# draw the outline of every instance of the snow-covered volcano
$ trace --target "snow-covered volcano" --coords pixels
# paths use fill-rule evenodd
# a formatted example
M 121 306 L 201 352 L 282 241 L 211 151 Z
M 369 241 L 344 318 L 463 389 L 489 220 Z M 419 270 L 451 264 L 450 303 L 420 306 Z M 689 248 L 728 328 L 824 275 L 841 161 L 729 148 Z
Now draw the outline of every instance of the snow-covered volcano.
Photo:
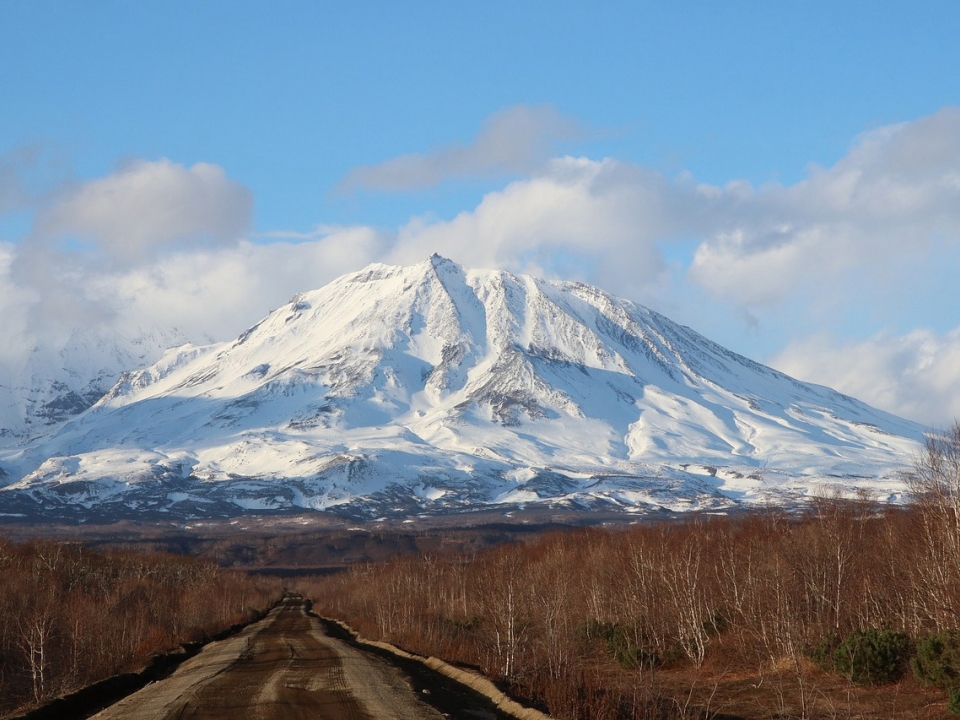
M 867 487 L 884 500 L 904 491 L 897 473 L 910 463 L 923 429 L 829 389 L 806 384 L 729 351 L 657 313 L 584 284 L 547 281 L 500 271 L 470 271 L 435 255 L 410 268 L 375 264 L 291 300 L 230 343 L 173 349 L 152 367 L 126 375 L 94 406 L 32 446 L 0 452 L 9 485 L 0 492 L 0 507 L 121 509 L 189 515 L 308 508 L 376 515 L 447 511 L 478 505 L 546 502 L 633 510 L 719 508 L 756 502 L 791 502 L 806 494 Z

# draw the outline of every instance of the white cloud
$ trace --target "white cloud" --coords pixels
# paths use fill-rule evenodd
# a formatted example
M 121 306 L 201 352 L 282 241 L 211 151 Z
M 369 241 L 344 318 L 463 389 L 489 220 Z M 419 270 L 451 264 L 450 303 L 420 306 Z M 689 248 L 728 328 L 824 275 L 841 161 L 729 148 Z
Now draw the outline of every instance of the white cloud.
M 825 316 L 855 300 L 884 302 L 889 286 L 908 270 L 922 274 L 922 265 L 936 262 L 934 252 L 957 245 L 960 238 L 960 109 L 947 108 L 931 116 L 864 134 L 846 156 L 830 168 L 812 167 L 806 180 L 789 186 L 773 184 L 756 187 L 738 180 L 721 187 L 695 184 L 691 178 L 671 179 L 646 169 L 617 162 L 567 158 L 544 163 L 533 175 L 487 195 L 477 207 L 445 222 L 415 220 L 401 230 L 388 259 L 407 262 L 437 250 L 467 264 L 569 273 L 572 261 L 581 274 L 612 289 L 647 299 L 662 288 L 664 265 L 659 248 L 673 240 L 697 238 L 699 243 L 685 275 L 688 283 L 754 317 L 770 316 L 787 303 L 806 304 Z M 458 164 L 439 155 L 418 157 L 410 177 L 439 177 Z M 453 154 L 471 157 L 480 140 L 469 148 Z
M 220 167 L 202 163 L 187 168 L 164 159 L 155 162 L 137 161 L 105 177 L 39 194 L 29 192 L 29 164 L 8 163 L 10 178 L 5 182 L 36 208 L 33 228 L 20 242 L 0 247 L 0 315 L 3 319 L 5 347 L 2 353 L 8 364 L 20 362 L 37 346 L 59 347 L 75 328 L 114 328 L 122 332 L 149 324 L 141 318 L 129 317 L 130 302 L 122 302 L 117 292 L 124 276 L 177 250 L 208 251 L 236 243 L 251 221 L 252 195 L 245 187 L 227 177 Z M 163 322 L 154 310 L 154 317 L 162 327 L 178 321 L 174 314 Z
M 119 320 L 128 325 L 172 325 L 195 341 L 228 339 L 248 328 L 267 312 L 289 300 L 295 293 L 318 288 L 342 274 L 355 270 L 382 257 L 385 238 L 371 228 L 338 228 L 312 241 L 263 244 L 242 241 L 235 246 L 177 252 L 138 267 L 99 275 L 90 279 L 90 287 L 118 308 Z
M 450 221 L 428 222 L 416 219 L 401 229 L 386 258 L 387 262 L 413 263 L 436 251 L 470 267 L 494 267 L 599 282 L 609 288 L 637 297 L 651 298 L 663 282 L 666 267 L 656 243 L 662 237 L 671 235 L 678 226 L 693 190 L 672 187 L 661 175 L 610 160 L 601 161 L 573 158 L 564 158 L 552 161 L 539 176 L 511 183 L 506 188 L 487 194 L 475 209 L 461 213 Z
M 902 261 L 929 252 L 932 242 L 956 243 L 960 238 L 960 109 L 948 108 L 928 117 L 866 133 L 846 157 L 830 168 L 812 168 L 809 178 L 792 186 L 771 185 L 755 189 L 741 183 L 715 192 L 707 232 L 690 269 L 691 278 L 717 295 L 747 306 L 762 307 L 772 306 L 808 288 L 840 290 L 837 300 L 843 302 L 851 295 L 837 284 L 850 282 L 852 276 L 885 272 Z M 869 283 L 857 283 L 862 289 Z
M 500 111 L 487 118 L 481 130 L 469 145 L 453 145 L 425 154 L 411 154 L 397 157 L 376 165 L 356 167 L 340 182 L 339 189 L 347 192 L 359 189 L 386 190 L 409 190 L 433 186 L 448 180 L 533 172 L 550 158 L 558 141 L 575 139 L 583 135 L 579 125 L 550 106 L 517 105 Z
M 830 336 L 823 334 L 792 342 L 772 359 L 771 364 L 785 372 L 798 378 L 826 385 L 893 413 L 935 427 L 945 427 L 960 416 L 960 326 L 941 336 L 926 329 L 918 329 L 904 335 L 881 333 L 861 342 L 843 343 Z
M 154 162 L 136 161 L 106 177 L 84 183 L 70 191 L 42 211 L 38 219 L 35 234 L 44 239 L 73 237 L 93 243 L 113 258 L 127 263 L 143 260 L 160 248 L 196 243 L 221 244 L 237 240 L 249 229 L 252 217 L 253 201 L 251 192 L 241 184 L 228 178 L 222 168 L 212 164 L 198 163 L 188 168 L 165 159 Z

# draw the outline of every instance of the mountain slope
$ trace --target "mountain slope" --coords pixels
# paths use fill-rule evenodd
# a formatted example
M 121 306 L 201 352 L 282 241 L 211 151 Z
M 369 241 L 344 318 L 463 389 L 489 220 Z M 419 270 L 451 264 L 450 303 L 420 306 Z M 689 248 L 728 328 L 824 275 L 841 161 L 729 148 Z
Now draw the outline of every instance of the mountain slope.
M 828 486 L 869 487 L 885 497 L 903 491 L 895 473 L 910 462 L 921 428 L 823 387 L 802 383 L 729 351 L 650 310 L 579 283 L 556 283 L 499 271 L 469 271 L 435 255 L 410 268 L 375 265 L 298 296 L 228 344 L 173 349 L 151 368 L 126 374 L 95 406 L 27 449 L 0 454 L 0 464 L 14 482 L 0 494 L 0 500 L 164 512 L 188 515 L 301 507 L 375 514 L 448 510 L 477 504 L 546 501 L 589 505 L 603 502 L 627 509 L 720 508 L 742 503 L 790 500 Z

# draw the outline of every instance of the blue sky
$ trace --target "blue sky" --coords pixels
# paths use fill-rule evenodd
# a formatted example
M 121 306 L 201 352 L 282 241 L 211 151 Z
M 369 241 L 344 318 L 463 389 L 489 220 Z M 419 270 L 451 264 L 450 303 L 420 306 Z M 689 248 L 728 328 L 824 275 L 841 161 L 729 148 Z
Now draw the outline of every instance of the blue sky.
M 463 263 L 586 280 L 650 305 L 739 352 L 926 423 L 943 423 L 960 414 L 960 315 L 954 279 L 960 266 L 960 147 L 959 4 L 951 2 L 768 2 L 586 3 L 53 2 L 0 0 L 0 307 L 25 347 L 36 344 L 49 323 L 175 324 L 195 339 L 228 337 L 292 295 L 371 261 L 410 262 L 435 249 Z

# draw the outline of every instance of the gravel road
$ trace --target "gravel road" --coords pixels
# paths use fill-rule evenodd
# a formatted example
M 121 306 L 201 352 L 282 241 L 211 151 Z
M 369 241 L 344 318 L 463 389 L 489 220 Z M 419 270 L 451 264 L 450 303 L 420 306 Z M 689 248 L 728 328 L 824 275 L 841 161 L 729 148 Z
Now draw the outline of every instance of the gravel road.
M 367 654 L 325 634 L 317 618 L 307 614 L 304 603 L 289 598 L 262 620 L 229 639 L 209 644 L 203 651 L 183 664 L 171 677 L 150 685 L 94 716 L 103 720 L 162 720 L 178 718 L 257 720 L 315 718 L 334 720 L 432 720 L 444 717 L 437 710 L 421 702 L 401 672 L 376 656 Z

